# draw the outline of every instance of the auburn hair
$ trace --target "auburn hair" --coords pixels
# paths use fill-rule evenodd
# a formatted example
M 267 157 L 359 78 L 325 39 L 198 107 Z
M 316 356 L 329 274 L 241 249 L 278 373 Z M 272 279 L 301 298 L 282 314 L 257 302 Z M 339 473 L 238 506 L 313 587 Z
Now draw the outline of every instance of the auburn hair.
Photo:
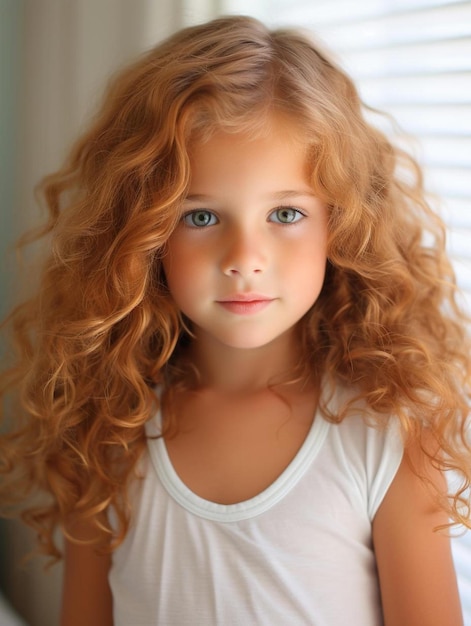
M 102 545 L 115 546 L 126 536 L 130 516 L 127 489 L 146 444 L 144 426 L 157 407 L 156 383 L 168 389 L 184 383 L 185 369 L 182 349 L 189 331 L 167 288 L 161 262 L 169 238 L 177 224 L 190 179 L 189 146 L 218 130 L 259 133 L 272 112 L 284 114 L 296 123 L 308 148 L 312 189 L 329 207 L 328 267 L 322 292 L 313 308 L 301 321 L 306 370 L 319 372 L 332 385 L 348 385 L 355 389 L 355 403 L 326 418 L 340 422 L 360 399 L 379 423 L 394 415 L 400 420 L 405 442 L 433 440 L 434 445 L 422 445 L 436 468 L 454 471 L 460 480 L 444 505 L 455 522 L 469 526 L 470 465 L 469 416 L 470 353 L 465 317 L 457 305 L 454 275 L 446 255 L 444 226 L 426 202 L 420 167 L 367 121 L 363 104 L 351 79 L 307 36 L 291 30 L 270 30 L 253 18 L 235 16 L 184 29 L 146 53 L 112 81 L 101 108 L 88 131 L 78 140 L 63 168 L 43 180 L 40 189 L 50 216 L 40 234 L 49 244 L 36 294 L 13 311 L 6 322 L 17 349 L 15 360 L 3 374 L 1 392 L 15 399 L 8 404 L 9 429 L 1 436 L 0 492 L 5 510 L 23 501 L 23 519 L 36 530 L 43 552 L 59 557 L 52 535 L 58 524 L 70 538 L 75 523 L 87 521 L 100 531 Z M 112 531 L 107 512 L 113 506 L 119 526 Z M 27 500 L 35 493 L 45 494 L 45 500 Z

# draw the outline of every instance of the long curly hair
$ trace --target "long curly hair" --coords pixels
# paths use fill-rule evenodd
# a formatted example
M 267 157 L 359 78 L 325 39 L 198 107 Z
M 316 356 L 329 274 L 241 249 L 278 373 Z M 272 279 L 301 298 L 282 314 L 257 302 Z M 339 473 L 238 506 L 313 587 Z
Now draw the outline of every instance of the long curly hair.
M 49 248 L 36 294 L 13 311 L 6 323 L 16 346 L 16 360 L 3 375 L 1 393 L 15 401 L 7 403 L 10 427 L 1 437 L 0 492 L 5 509 L 23 501 L 23 519 L 36 530 L 42 550 L 55 557 L 60 556 L 52 535 L 58 524 L 71 539 L 74 522 L 89 521 L 100 533 L 96 543 L 113 548 L 125 537 L 131 513 L 126 492 L 146 444 L 144 426 L 159 403 L 153 388 L 158 383 L 169 389 L 184 383 L 185 372 L 182 346 L 188 339 L 188 329 L 167 288 L 161 264 L 169 238 L 177 224 L 190 179 L 188 148 L 195 139 L 202 141 L 214 130 L 259 132 L 272 111 L 287 115 L 297 124 L 308 147 L 313 191 L 329 206 L 328 264 L 324 287 L 313 309 L 301 320 L 306 369 L 321 374 L 331 386 L 348 384 L 380 423 L 393 414 L 400 419 L 405 442 L 432 437 L 436 445 L 423 447 L 437 468 L 454 470 L 461 480 L 444 505 L 454 521 L 469 526 L 470 445 L 468 440 L 470 360 L 464 317 L 456 303 L 454 275 L 445 253 L 443 225 L 426 203 L 420 168 L 366 120 L 365 108 L 350 78 L 305 35 L 289 30 L 269 30 L 255 19 L 240 16 L 222 18 L 183 30 L 145 54 L 115 78 L 91 127 L 73 148 L 63 168 L 43 180 L 40 189 L 50 216 L 40 235 L 45 237 Z M 324 409 L 327 418 L 337 422 L 347 417 L 353 405 L 332 416 Z M 117 529 L 112 530 L 107 513 L 112 505 L 117 515 Z M 37 492 L 47 496 L 39 501 L 26 499 Z

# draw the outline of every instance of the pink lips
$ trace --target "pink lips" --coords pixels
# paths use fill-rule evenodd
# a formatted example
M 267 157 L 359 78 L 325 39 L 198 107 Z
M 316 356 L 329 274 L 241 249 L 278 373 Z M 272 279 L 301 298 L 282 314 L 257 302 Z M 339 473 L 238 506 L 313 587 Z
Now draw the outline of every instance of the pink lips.
M 260 294 L 246 293 L 248 294 L 238 294 L 223 298 L 217 301 L 223 308 L 235 314 L 246 315 L 252 314 L 260 311 L 266 308 L 274 299 Z

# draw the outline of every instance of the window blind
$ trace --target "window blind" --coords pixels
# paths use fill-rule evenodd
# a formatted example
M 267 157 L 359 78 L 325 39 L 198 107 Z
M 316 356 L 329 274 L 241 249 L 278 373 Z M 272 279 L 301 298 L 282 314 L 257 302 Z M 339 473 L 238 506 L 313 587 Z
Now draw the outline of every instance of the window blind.
M 446 0 L 364 0 L 360 3 L 342 0 L 261 0 L 256 3 L 238 0 L 224 0 L 221 7 L 223 13 L 250 13 L 271 25 L 291 25 L 308 29 L 324 42 L 355 80 L 365 103 L 392 114 L 406 135 L 417 138 L 416 142 L 408 141 L 406 148 L 416 156 L 424 168 L 427 189 L 442 199 L 442 213 L 449 227 L 448 244 L 459 285 L 463 289 L 465 305 L 471 310 L 471 2 Z

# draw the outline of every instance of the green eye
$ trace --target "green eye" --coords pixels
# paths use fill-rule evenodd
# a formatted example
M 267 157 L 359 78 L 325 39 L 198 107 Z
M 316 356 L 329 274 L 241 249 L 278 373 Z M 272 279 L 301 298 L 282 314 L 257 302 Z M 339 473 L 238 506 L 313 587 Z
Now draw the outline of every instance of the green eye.
M 276 223 L 287 224 L 294 223 L 298 221 L 304 217 L 302 213 L 297 209 L 290 207 L 282 207 L 277 209 L 270 214 L 269 220 Z
M 197 211 L 192 211 L 183 216 L 183 221 L 185 225 L 194 228 L 200 228 L 212 225 L 217 223 L 217 219 L 215 215 L 209 211 L 205 210 L 195 210 Z

